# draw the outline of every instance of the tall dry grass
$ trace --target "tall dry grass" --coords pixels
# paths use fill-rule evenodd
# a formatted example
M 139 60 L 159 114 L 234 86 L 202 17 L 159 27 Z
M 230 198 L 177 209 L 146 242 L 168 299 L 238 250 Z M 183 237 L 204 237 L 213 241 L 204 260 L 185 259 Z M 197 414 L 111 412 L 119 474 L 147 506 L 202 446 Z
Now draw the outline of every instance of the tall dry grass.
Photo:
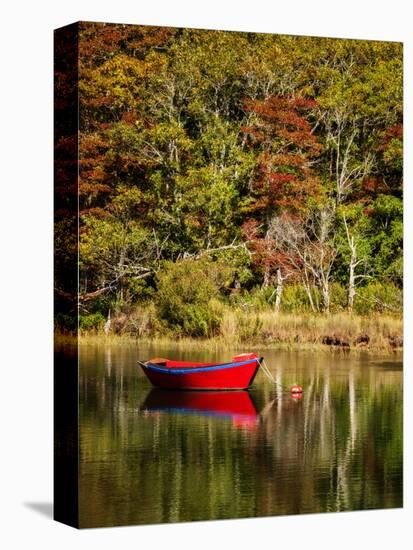
M 177 338 L 170 334 L 136 331 L 132 333 L 126 330 L 117 334 L 111 333 L 106 336 L 101 333 L 82 333 L 79 338 L 79 343 L 85 345 L 104 342 L 113 345 L 134 341 L 143 344 L 153 344 L 160 348 L 175 347 L 189 349 L 199 349 L 224 346 L 243 349 L 247 347 L 310 349 L 339 349 L 362 350 L 384 353 L 392 353 L 403 348 L 403 321 L 401 316 L 379 314 L 367 316 L 361 316 L 344 312 L 327 315 L 323 314 L 301 314 L 279 313 L 269 309 L 255 312 L 240 309 L 224 308 L 219 334 L 211 338 L 193 338 L 185 337 Z
M 365 317 L 344 312 L 327 315 L 323 314 L 293 314 L 279 313 L 269 310 L 259 311 L 255 313 L 238 310 L 229 310 L 224 312 L 221 328 L 221 336 L 224 341 L 242 343 L 250 342 L 270 345 L 281 344 L 296 346 L 303 344 L 328 345 L 346 347 L 366 348 L 378 350 L 401 348 L 403 344 L 403 322 L 401 317 L 381 314 L 371 315 Z

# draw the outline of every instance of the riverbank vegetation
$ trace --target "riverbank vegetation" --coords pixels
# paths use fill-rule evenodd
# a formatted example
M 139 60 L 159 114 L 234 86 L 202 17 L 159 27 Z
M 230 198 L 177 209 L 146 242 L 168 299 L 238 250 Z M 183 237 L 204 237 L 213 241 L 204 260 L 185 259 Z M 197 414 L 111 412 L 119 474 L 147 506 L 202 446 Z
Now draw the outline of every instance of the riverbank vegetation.
M 154 345 L 158 348 L 171 348 L 200 349 L 218 347 L 241 349 L 252 347 L 260 348 L 299 349 L 319 350 L 323 349 L 370 351 L 378 353 L 391 353 L 402 350 L 403 342 L 403 324 L 400 316 L 386 315 L 360 316 L 344 312 L 327 315 L 276 313 L 269 309 L 255 312 L 225 307 L 221 312 L 219 328 L 213 332 L 202 337 L 189 337 L 179 331 L 168 330 L 155 316 L 154 308 L 138 308 L 130 316 L 122 315 L 113 319 L 113 330 L 107 335 L 103 330 L 105 321 L 102 315 L 95 315 L 93 328 L 89 324 L 80 329 L 80 343 L 87 344 L 97 343 L 114 345 L 124 342 L 134 342 L 140 345 Z
M 56 293 L 63 304 L 55 324 L 64 332 L 77 328 L 73 313 L 79 305 L 81 333 L 121 334 L 141 338 L 218 339 L 235 343 L 306 344 L 394 349 L 402 345 L 403 217 L 402 188 L 402 45 L 395 43 L 97 24 L 80 24 L 80 135 L 79 148 L 80 238 L 79 297 L 65 291 L 66 260 L 69 243 L 67 232 L 68 221 L 64 216 L 56 221 Z M 64 142 L 57 145 L 57 155 L 64 152 Z

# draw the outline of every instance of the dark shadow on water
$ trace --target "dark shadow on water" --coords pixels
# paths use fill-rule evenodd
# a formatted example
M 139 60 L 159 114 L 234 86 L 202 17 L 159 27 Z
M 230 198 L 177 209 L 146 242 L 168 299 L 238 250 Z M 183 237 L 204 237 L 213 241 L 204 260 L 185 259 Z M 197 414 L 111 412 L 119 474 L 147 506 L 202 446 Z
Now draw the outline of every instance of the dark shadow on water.
M 25 501 L 24 506 L 50 519 L 53 519 L 53 503 L 51 502 L 26 502 Z

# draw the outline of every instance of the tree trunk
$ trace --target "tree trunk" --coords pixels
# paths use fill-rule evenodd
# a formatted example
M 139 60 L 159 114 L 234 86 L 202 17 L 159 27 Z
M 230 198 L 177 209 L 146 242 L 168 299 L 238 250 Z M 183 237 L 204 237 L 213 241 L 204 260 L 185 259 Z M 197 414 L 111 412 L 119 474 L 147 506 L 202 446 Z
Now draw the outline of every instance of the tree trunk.
M 283 280 L 281 272 L 281 271 L 278 267 L 277 272 L 277 282 L 276 291 L 275 306 L 275 310 L 278 312 L 280 309 L 281 303 L 281 299 L 283 288 Z
M 355 282 L 356 278 L 355 273 L 355 269 L 358 263 L 357 256 L 357 249 L 356 245 L 354 241 L 354 237 L 347 234 L 348 242 L 351 252 L 351 256 L 349 266 L 349 276 L 348 299 L 348 307 L 349 311 L 353 311 L 354 300 L 356 293 L 356 287 Z
M 353 259 L 353 253 L 352 256 L 349 267 L 349 277 L 348 298 L 348 307 L 349 311 L 353 311 L 354 299 L 356 294 L 355 283 L 355 262 Z
M 329 284 L 328 280 L 326 280 L 322 282 L 321 289 L 323 304 L 323 309 L 325 312 L 329 312 L 330 302 L 329 288 Z
M 266 288 L 269 286 L 271 279 L 270 268 L 268 265 L 264 265 L 264 272 L 263 279 L 262 288 Z
M 356 279 L 355 270 L 358 264 L 360 263 L 357 258 L 357 248 L 354 237 L 350 235 L 345 217 L 343 217 L 345 226 L 347 239 L 349 248 L 351 253 L 349 265 L 349 273 L 348 296 L 348 310 L 352 312 L 354 304 L 354 300 L 356 293 L 356 285 L 355 283 Z
M 314 312 L 318 311 L 317 310 L 314 304 L 313 298 L 311 293 L 311 289 L 309 285 L 305 282 L 304 281 L 303 285 L 307 294 L 308 299 L 312 310 Z
M 313 312 L 316 312 L 317 310 L 314 304 L 313 298 L 311 292 L 311 287 L 310 287 L 308 274 L 306 269 L 304 269 L 304 275 L 302 279 L 303 283 L 303 285 L 307 294 L 311 308 Z
M 266 288 L 270 285 L 271 281 L 271 268 L 269 260 L 272 250 L 270 235 L 270 233 L 268 229 L 265 236 L 265 251 L 266 253 L 264 257 L 264 272 L 262 288 Z M 269 227 L 270 224 L 270 219 L 268 216 L 267 223 Z

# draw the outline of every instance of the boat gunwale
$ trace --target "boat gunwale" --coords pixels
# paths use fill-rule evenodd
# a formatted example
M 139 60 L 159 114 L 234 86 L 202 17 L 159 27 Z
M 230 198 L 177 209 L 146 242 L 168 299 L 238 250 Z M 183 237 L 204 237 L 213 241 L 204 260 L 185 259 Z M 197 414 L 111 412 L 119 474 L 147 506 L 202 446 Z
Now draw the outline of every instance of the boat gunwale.
M 210 366 L 194 367 L 163 367 L 158 364 L 149 362 L 145 363 L 139 362 L 143 367 L 151 371 L 166 374 L 170 374 L 174 375 L 207 372 L 211 372 L 245 366 L 253 363 L 257 363 L 257 370 L 261 364 L 262 358 L 255 358 L 242 361 L 218 364 L 214 364 Z

